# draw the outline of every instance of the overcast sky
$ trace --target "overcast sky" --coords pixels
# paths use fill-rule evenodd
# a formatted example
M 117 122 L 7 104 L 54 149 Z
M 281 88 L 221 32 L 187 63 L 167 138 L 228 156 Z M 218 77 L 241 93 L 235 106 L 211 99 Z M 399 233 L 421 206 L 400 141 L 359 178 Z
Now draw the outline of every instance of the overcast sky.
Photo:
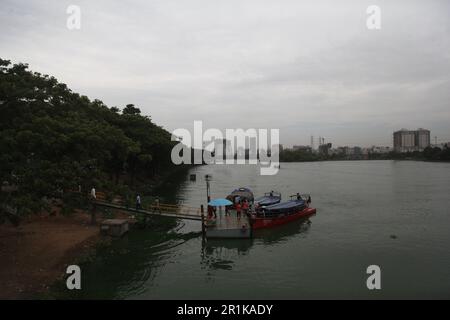
M 287 145 L 310 143 L 310 135 L 322 136 L 334 145 L 392 145 L 392 131 L 402 128 L 428 128 L 440 140 L 450 142 L 450 1 L 373 0 L 338 1 L 226 0 L 96 1 L 36 1 L 0 0 L 0 57 L 29 64 L 32 70 L 52 75 L 75 91 L 101 100 L 108 105 L 121 107 L 132 102 L 156 122 L 171 131 L 177 128 L 192 128 L 194 120 L 203 120 L 205 127 L 230 128 L 279 128 L 281 142 Z M 381 30 L 369 30 L 366 26 L 366 8 L 373 3 L 381 8 Z M 81 30 L 70 30 L 66 28 L 67 7 L 72 4 L 81 6 Z

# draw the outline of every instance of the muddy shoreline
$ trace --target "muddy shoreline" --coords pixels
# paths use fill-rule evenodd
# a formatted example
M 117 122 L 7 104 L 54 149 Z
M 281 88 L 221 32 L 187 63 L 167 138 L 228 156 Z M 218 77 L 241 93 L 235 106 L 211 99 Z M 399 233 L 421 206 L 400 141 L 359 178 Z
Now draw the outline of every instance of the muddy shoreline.
M 95 253 L 96 244 L 109 241 L 109 238 L 100 236 L 99 225 L 90 225 L 90 216 L 82 211 L 78 211 L 68 216 L 58 215 L 54 216 L 44 215 L 34 216 L 23 222 L 17 227 L 8 224 L 0 225 L 0 299 L 33 299 L 48 293 L 52 284 L 64 278 L 67 266 L 71 264 L 77 264 L 82 258 Z

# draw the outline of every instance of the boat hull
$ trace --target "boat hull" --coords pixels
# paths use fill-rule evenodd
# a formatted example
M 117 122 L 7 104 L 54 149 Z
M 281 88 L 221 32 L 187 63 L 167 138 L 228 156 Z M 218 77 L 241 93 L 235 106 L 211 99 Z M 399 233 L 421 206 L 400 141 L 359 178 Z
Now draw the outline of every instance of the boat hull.
M 288 215 L 284 214 L 278 215 L 274 217 L 257 217 L 252 219 L 252 229 L 259 229 L 272 227 L 284 224 L 306 217 L 310 216 L 316 213 L 316 209 L 307 207 L 300 210 L 295 213 Z

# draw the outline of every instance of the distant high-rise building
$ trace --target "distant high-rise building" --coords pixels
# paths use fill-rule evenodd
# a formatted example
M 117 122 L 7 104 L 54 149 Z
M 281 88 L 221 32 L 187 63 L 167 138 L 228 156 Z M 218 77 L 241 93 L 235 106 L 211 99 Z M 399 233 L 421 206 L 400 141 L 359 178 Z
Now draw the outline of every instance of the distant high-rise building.
M 430 131 L 426 129 L 419 128 L 416 132 L 417 132 L 417 137 L 416 135 L 417 140 L 417 144 L 420 151 L 421 151 L 430 146 Z
M 426 147 L 430 146 L 430 131 L 426 129 L 419 128 L 418 130 L 414 130 L 402 129 L 393 133 L 393 140 L 394 150 L 397 152 L 402 152 L 423 151 Z

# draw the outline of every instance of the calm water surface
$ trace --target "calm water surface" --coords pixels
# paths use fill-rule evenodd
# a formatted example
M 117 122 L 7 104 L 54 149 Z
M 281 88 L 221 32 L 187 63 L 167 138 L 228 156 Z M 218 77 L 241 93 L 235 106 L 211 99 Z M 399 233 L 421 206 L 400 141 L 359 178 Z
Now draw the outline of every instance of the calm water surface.
M 450 164 L 407 161 L 341 161 L 337 162 L 285 163 L 276 176 L 260 176 L 258 166 L 203 166 L 192 169 L 190 173 L 197 173 L 197 182 L 190 182 L 187 175 L 158 191 L 167 201 L 196 206 L 205 202 L 206 186 L 203 178 L 206 173 L 213 174 L 212 197 L 224 197 L 236 187 L 245 186 L 252 188 L 257 196 L 272 189 L 280 191 L 286 200 L 291 193 L 311 193 L 313 206 L 317 207 L 317 214 L 306 221 L 301 221 L 256 233 L 255 238 L 250 240 L 218 240 L 202 243 L 199 223 L 191 221 L 174 221 L 167 218 L 154 218 L 152 229 L 134 230 L 122 239 L 114 241 L 111 247 L 101 249 L 94 261 L 83 266 L 82 298 L 169 299 L 241 299 L 366 298 L 450 298 Z M 372 264 L 380 265 L 382 273 L 382 289 L 376 292 L 366 289 L 366 267 Z

